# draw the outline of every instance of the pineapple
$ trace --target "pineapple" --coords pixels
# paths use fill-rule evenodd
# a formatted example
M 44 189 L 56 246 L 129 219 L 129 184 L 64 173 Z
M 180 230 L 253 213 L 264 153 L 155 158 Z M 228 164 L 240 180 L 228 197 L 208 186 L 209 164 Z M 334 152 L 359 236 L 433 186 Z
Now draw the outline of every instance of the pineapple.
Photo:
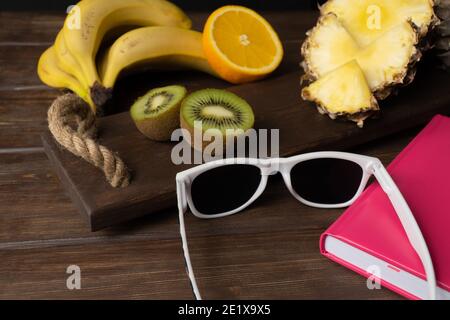
M 334 70 L 327 73 L 314 82 L 302 89 L 302 97 L 306 100 L 314 101 L 317 104 L 319 112 L 328 114 L 333 120 L 337 117 L 344 116 L 362 126 L 365 119 L 372 114 L 379 110 L 378 104 L 372 93 L 362 70 L 356 60 L 352 60 Z
M 368 45 L 387 31 L 401 22 L 409 20 L 416 25 L 421 36 L 425 36 L 428 32 L 429 28 L 435 23 L 436 19 L 433 8 L 433 0 L 330 0 L 321 7 L 321 13 L 326 14 L 331 12 L 337 15 L 343 25 L 360 45 L 364 46 Z
M 435 46 L 439 53 L 439 56 L 443 63 L 443 66 L 449 70 L 450 70 L 450 0 L 437 0 L 436 3 L 436 11 L 437 15 L 441 21 L 437 28 L 438 39 Z
M 302 65 L 305 71 L 304 79 L 315 82 L 302 92 L 303 99 L 316 102 L 321 110 L 333 118 L 337 115 L 344 115 L 362 126 L 364 120 L 379 109 L 375 99 L 385 99 L 396 87 L 410 83 L 415 76 L 415 64 L 421 57 L 420 42 L 437 23 L 432 0 L 329 0 L 320 9 L 321 15 L 315 27 L 307 33 L 307 37 L 300 50 L 304 59 Z M 366 97 L 367 93 L 352 92 L 358 90 L 365 90 L 369 90 L 371 102 L 351 104 L 340 95 L 349 95 L 352 99 Z M 333 92 L 327 95 L 318 86 L 325 86 Z M 346 77 L 342 70 L 352 71 L 352 76 Z M 342 77 L 330 78 L 334 72 L 339 73 Z M 337 101 L 322 98 L 325 96 L 332 97 Z M 346 103 L 337 109 L 336 103 Z M 342 82 L 351 81 L 351 86 Z M 363 81 L 357 86 L 354 81 Z M 327 81 L 321 80 L 327 76 Z M 339 90 L 344 87 L 346 91 Z M 354 107 L 359 106 L 359 110 Z

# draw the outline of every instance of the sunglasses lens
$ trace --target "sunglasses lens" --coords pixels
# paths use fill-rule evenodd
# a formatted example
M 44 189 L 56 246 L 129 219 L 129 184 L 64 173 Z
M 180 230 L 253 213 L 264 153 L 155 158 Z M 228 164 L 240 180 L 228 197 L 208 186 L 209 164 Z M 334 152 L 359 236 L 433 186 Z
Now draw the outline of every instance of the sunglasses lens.
M 197 176 L 193 181 L 191 187 L 191 194 L 193 203 L 197 211 L 205 215 L 211 215 L 229 212 L 240 207 L 248 201 L 255 193 L 261 181 L 261 173 L 259 168 L 255 166 L 242 164 L 227 165 L 211 169 Z
M 361 183 L 363 175 L 363 170 L 358 164 L 351 161 L 339 159 L 326 158 L 303 161 L 297 164 L 291 169 L 291 183 L 294 190 L 299 196 L 308 201 L 319 204 L 342 204 L 352 199 L 355 195 Z

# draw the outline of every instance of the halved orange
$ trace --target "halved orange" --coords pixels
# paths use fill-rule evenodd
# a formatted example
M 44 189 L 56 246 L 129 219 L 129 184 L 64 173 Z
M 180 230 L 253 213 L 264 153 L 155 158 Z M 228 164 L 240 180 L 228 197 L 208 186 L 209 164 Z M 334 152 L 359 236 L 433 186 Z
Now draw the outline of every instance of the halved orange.
M 219 8 L 210 15 L 206 22 L 203 34 L 203 46 L 205 55 L 212 68 L 224 79 L 232 83 L 242 83 L 257 80 L 266 76 L 276 69 L 281 62 L 283 55 L 283 48 L 277 34 L 269 23 L 261 16 L 253 10 L 240 6 L 229 5 Z

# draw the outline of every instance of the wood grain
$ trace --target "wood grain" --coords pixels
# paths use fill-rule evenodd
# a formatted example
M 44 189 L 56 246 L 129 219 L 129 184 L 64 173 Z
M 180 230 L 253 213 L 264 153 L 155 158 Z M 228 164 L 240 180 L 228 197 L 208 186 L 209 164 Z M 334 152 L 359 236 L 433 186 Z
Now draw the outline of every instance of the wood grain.
M 49 106 L 59 93 L 58 91 L 39 88 L 38 89 L 2 91 L 0 89 L 0 135 L 3 139 L 0 139 L 0 148 L 29 148 L 42 147 L 42 143 L 40 139 L 40 135 L 47 130 L 47 110 Z
M 179 240 L 133 240 L 125 241 L 121 240 L 87 245 L 75 245 L 15 250 L 1 250 L 0 299 L 28 299 L 32 298 L 65 299 L 192 299 L 192 294 L 185 270 Z M 365 279 L 329 261 L 318 253 L 317 247 L 319 232 L 290 232 L 280 233 L 276 231 L 257 234 L 248 234 L 236 236 L 210 236 L 191 239 L 192 257 L 201 290 L 207 299 L 360 299 L 395 299 L 399 297 L 385 290 L 368 291 Z M 81 268 L 81 290 L 68 290 L 66 286 L 66 268 L 74 263 Z
M 46 87 L 39 79 L 37 73 L 37 66 L 38 60 L 41 54 L 51 44 L 42 44 L 26 46 L 27 45 L 8 45 L 0 42 L 0 62 L 2 66 L 0 70 L 0 89 L 3 91 L 8 91 L 8 89 L 16 91 L 25 90 L 37 87 L 42 90 Z

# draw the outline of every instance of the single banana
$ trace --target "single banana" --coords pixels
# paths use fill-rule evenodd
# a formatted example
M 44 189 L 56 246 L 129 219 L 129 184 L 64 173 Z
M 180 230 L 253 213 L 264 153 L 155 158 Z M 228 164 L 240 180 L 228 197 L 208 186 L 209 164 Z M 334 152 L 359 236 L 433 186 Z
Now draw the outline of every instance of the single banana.
M 88 91 L 82 86 L 78 80 L 71 75 L 60 69 L 57 64 L 57 60 L 56 55 L 55 48 L 52 46 L 45 51 L 41 56 L 38 63 L 38 75 L 41 80 L 46 84 L 51 87 L 63 89 L 64 88 L 71 90 L 79 96 L 86 102 L 90 105 L 95 113 L 95 107 L 91 99 Z
M 202 33 L 196 31 L 170 27 L 156 26 L 139 28 L 128 32 L 118 38 L 99 61 L 99 70 L 103 84 L 108 89 L 113 87 L 120 73 L 129 68 L 145 64 L 170 65 L 180 66 L 202 71 L 216 76 L 216 74 L 209 65 L 203 53 L 202 40 Z
M 82 0 L 72 9 L 66 20 L 63 30 L 67 47 L 78 63 L 89 84 L 91 96 L 96 105 L 102 105 L 107 97 L 103 93 L 95 92 L 102 88 L 95 64 L 95 60 L 98 49 L 105 34 L 110 30 L 123 25 L 137 25 L 141 26 L 158 25 L 171 26 L 188 29 L 191 27 L 191 22 L 181 9 L 169 2 L 164 0 Z
M 82 85 L 88 88 L 88 83 L 86 78 L 83 73 L 79 64 L 72 55 L 68 49 L 65 41 L 64 34 L 61 30 L 57 36 L 54 44 L 54 48 L 57 62 L 57 66 L 62 70 L 76 78 Z

